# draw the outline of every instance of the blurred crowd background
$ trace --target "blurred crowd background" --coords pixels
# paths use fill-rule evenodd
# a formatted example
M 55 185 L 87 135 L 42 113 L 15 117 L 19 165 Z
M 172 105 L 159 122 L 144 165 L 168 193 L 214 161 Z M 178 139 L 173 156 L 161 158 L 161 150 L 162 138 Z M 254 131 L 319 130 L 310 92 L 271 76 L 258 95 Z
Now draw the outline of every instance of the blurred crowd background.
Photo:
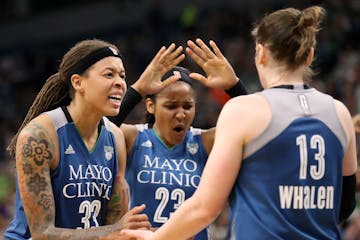
M 344 102 L 353 115 L 360 112 L 360 57 L 359 53 L 360 31 L 360 0 L 330 0 L 326 1 L 284 0 L 167 0 L 0 0 L 0 178 L 0 235 L 12 217 L 14 200 L 14 164 L 8 160 L 7 146 L 20 125 L 28 109 L 42 85 L 49 76 L 56 72 L 62 56 L 71 46 L 82 39 L 97 38 L 107 40 L 117 45 L 123 56 L 128 84 L 134 83 L 160 47 L 172 43 L 185 46 L 187 40 L 199 37 L 206 41 L 211 39 L 216 42 L 250 92 L 261 90 L 253 61 L 254 53 L 254 46 L 250 33 L 254 22 L 266 13 L 284 7 L 304 8 L 314 4 L 319 4 L 327 9 L 327 17 L 319 34 L 313 67 L 317 74 L 310 85 Z M 203 128 L 214 127 L 220 109 L 227 99 L 223 92 L 205 88 L 197 83 L 197 108 L 194 126 Z M 218 218 L 218 224 L 214 225 L 214 239 L 225 239 L 226 212 Z M 126 122 L 143 122 L 144 107 L 140 103 L 127 119 Z M 193 71 L 201 71 L 188 57 L 181 65 Z

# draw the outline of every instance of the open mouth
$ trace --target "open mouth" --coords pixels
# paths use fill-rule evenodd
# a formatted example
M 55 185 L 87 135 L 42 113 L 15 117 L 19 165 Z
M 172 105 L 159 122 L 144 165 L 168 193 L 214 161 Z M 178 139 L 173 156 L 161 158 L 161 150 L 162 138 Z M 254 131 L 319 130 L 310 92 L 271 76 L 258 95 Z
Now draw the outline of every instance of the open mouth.
M 109 96 L 109 99 L 120 101 L 121 101 L 121 96 L 116 96 L 118 95 L 114 96 Z
M 184 126 L 178 126 L 173 129 L 177 132 L 185 131 L 183 130 L 185 129 Z

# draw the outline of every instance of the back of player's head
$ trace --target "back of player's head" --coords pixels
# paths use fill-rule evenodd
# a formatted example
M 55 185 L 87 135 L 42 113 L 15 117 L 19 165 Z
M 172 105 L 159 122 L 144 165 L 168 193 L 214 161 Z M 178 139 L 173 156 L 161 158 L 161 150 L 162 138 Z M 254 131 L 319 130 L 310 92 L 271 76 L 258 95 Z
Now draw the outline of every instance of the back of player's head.
M 325 10 L 319 6 L 312 6 L 301 11 L 294 8 L 288 8 L 279 10 L 266 15 L 256 25 L 252 32 L 255 42 L 263 45 L 270 50 L 273 58 L 277 61 L 286 64 L 289 69 L 295 69 L 304 64 L 312 48 L 314 48 L 316 44 L 316 34 L 320 29 L 320 24 L 325 15 Z

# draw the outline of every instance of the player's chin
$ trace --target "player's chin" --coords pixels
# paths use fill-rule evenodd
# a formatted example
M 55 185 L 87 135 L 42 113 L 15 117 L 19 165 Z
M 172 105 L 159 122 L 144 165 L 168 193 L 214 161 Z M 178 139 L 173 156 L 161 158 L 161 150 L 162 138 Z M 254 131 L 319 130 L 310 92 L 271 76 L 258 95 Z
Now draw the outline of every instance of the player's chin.
M 181 143 L 185 137 L 186 131 L 173 131 L 172 134 L 171 138 L 172 142 L 172 144 L 175 144 L 173 145 Z
M 110 117 L 117 116 L 119 113 L 119 108 L 111 108 L 107 109 L 107 110 L 105 115 L 108 116 L 112 116 Z

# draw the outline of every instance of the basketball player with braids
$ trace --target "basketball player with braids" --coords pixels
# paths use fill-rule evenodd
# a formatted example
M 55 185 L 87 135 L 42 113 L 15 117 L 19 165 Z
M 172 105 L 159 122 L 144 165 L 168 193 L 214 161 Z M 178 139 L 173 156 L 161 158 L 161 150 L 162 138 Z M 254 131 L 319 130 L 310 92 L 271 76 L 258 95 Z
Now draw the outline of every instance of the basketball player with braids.
M 216 125 L 215 141 L 197 189 L 193 195 L 182 204 L 165 224 L 154 232 L 147 230 L 122 230 L 121 234 L 139 239 L 186 239 L 200 231 L 216 218 L 228 200 L 230 208 L 229 239 L 341 239 L 339 224 L 351 214 L 355 206 L 355 174 L 357 167 L 354 129 L 350 113 L 343 103 L 309 86 L 306 81 L 311 77 L 311 63 L 313 59 L 317 33 L 325 13 L 323 7 L 313 6 L 301 11 L 293 8 L 281 9 L 267 15 L 259 21 L 252 32 L 256 46 L 255 63 L 260 81 L 264 90 L 256 93 L 234 98 L 228 101 L 222 109 Z
M 141 213 L 145 206 L 141 204 L 128 211 L 128 202 L 127 185 L 124 177 L 126 160 L 125 139 L 119 127 L 110 122 L 105 116 L 114 116 L 118 114 L 122 99 L 127 89 L 125 79 L 125 71 L 122 58 L 116 46 L 101 40 L 94 39 L 79 42 L 64 55 L 58 72 L 47 80 L 32 105 L 18 133 L 13 139 L 9 147 L 11 157 L 16 158 L 17 180 L 16 205 L 15 216 L 5 233 L 5 239 L 111 239 L 112 233 L 123 229 L 150 228 L 151 226 L 146 215 Z M 160 49 L 140 78 L 150 78 L 160 86 L 165 86 L 178 79 L 173 77 L 161 82 L 161 76 L 184 59 L 183 49 L 172 44 L 168 48 L 164 47 Z
M 192 196 L 200 181 L 201 175 L 214 141 L 215 128 L 207 129 L 194 128 L 191 125 L 195 116 L 196 97 L 193 82 L 198 81 L 209 87 L 224 89 L 231 96 L 246 94 L 246 90 L 228 62 L 214 42 L 210 42 L 211 50 L 202 40 L 198 39 L 194 42 L 189 40 L 188 54 L 204 69 L 206 76 L 195 73 L 190 73 L 188 69 L 177 66 L 173 68 L 163 76 L 163 80 L 171 76 L 179 76 L 179 80 L 162 89 L 157 89 L 151 86 L 151 79 L 144 79 L 150 82 L 138 81 L 130 87 L 124 99 L 124 106 L 128 107 L 145 97 L 147 114 L 147 124 L 121 124 L 125 138 L 128 157 L 126 169 L 126 178 L 129 185 L 131 206 L 136 206 L 144 203 L 146 207 L 145 211 L 153 228 L 158 228 L 167 221 L 184 200 Z M 198 240 L 209 240 L 209 232 L 205 229 L 194 237 Z M 122 112 L 125 108 L 121 107 L 120 117 L 127 116 Z M 121 123 L 122 119 L 115 119 L 117 126 Z

